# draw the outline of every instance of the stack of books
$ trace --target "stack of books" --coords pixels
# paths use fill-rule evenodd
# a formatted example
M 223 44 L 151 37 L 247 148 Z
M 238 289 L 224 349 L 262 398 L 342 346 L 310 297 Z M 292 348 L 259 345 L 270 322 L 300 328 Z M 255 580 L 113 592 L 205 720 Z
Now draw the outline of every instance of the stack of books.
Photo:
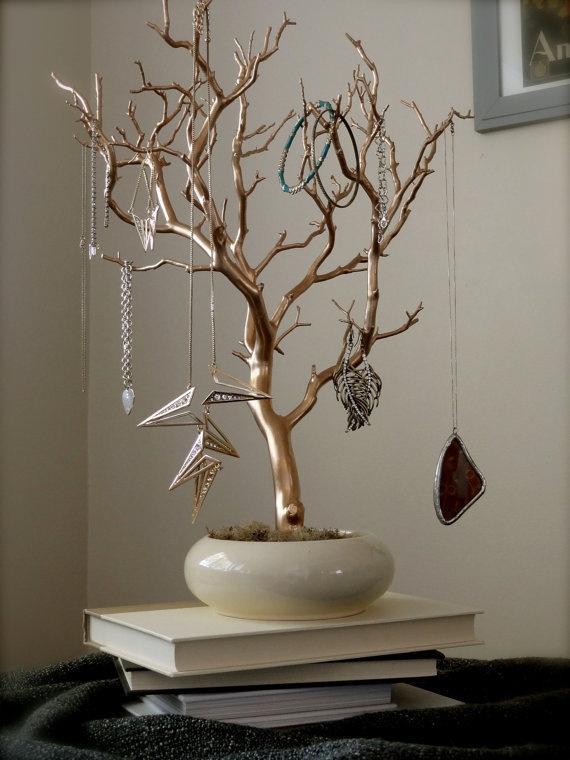
M 113 655 L 128 700 L 124 707 L 133 714 L 173 713 L 263 727 L 299 725 L 397 708 L 392 686 L 397 683 L 436 675 L 442 649 L 481 643 L 475 633 L 475 617 L 481 610 L 425 598 L 388 592 L 362 613 L 350 617 L 307 621 L 254 621 L 222 616 L 201 603 L 187 603 L 84 610 L 84 642 Z

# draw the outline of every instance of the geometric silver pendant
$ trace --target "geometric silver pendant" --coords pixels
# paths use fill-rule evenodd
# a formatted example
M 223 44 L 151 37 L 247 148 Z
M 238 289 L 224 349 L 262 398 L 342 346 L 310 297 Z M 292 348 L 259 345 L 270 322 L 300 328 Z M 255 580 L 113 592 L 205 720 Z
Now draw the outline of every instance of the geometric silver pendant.
M 239 458 L 239 454 L 226 435 L 213 421 L 210 416 L 208 408 L 204 415 L 204 448 L 215 451 L 219 454 L 223 454 Z
M 202 467 L 195 481 L 194 507 L 191 520 L 193 524 L 195 521 L 213 482 L 218 472 L 222 469 L 222 465 L 220 461 L 206 455 L 204 456 L 209 460 L 206 467 Z
M 202 458 L 204 447 L 204 431 L 202 430 L 199 434 L 191 449 L 187 455 L 183 463 L 171 484 L 168 490 L 172 490 L 197 476 L 203 463 Z
M 200 420 L 189 408 L 191 402 L 196 388 L 190 387 L 177 397 L 162 407 L 138 424 L 139 427 L 146 426 L 163 426 L 186 425 L 195 425 L 200 424 Z
M 140 240 L 143 247 L 144 251 L 153 250 L 158 209 L 156 205 L 150 212 L 148 218 L 143 218 L 139 217 L 133 213 L 131 215 L 136 229 L 139 235 Z
M 210 372 L 215 383 L 224 386 L 224 390 L 213 390 L 201 404 L 205 406 L 218 403 L 247 402 L 269 399 L 271 398 L 266 392 L 259 391 L 249 384 L 241 380 L 218 369 L 216 365 L 210 365 Z M 221 380 L 222 376 L 225 380 Z M 235 390 L 228 390 L 230 388 Z

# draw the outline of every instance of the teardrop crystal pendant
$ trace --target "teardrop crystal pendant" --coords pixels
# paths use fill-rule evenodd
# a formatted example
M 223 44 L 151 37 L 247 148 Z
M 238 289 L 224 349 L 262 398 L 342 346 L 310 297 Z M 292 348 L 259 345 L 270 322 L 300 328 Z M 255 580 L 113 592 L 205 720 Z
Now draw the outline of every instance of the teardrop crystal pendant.
M 124 388 L 122 395 L 122 402 L 125 413 L 128 415 L 130 414 L 133 408 L 134 404 L 134 398 L 135 396 L 133 388 Z
M 460 518 L 483 494 L 486 488 L 486 481 L 474 462 L 460 436 L 455 431 L 448 439 L 440 455 L 436 470 L 434 485 L 434 504 L 437 516 L 443 524 L 448 525 Z

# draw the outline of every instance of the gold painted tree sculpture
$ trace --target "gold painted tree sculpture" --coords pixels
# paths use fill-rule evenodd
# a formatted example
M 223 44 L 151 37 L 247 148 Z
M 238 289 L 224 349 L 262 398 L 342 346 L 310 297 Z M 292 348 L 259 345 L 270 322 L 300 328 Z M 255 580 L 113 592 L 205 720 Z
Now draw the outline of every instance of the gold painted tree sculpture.
M 128 107 L 129 129 L 117 127 L 111 137 L 103 118 L 101 77 L 95 76 L 95 107 L 78 90 L 54 77 L 58 86 L 70 94 L 69 105 L 77 111 L 86 136 L 78 139 L 89 153 L 103 158 L 106 170 L 105 200 L 109 211 L 138 231 L 145 250 L 153 248 L 155 235 L 175 234 L 185 241 L 184 251 L 192 253 L 186 260 L 162 259 L 139 266 L 118 256 L 102 256 L 121 267 L 124 276 L 172 265 L 191 278 L 196 274 L 223 276 L 243 296 L 245 307 L 242 349 L 234 352 L 248 369 L 247 383 L 219 371 L 214 353 L 210 369 L 217 389 L 207 400 L 201 417 L 192 412 L 192 387 L 140 424 L 197 424 L 200 436 L 171 487 L 192 479 L 195 483 L 196 513 L 220 465 L 205 449 L 236 454 L 229 442 L 209 416 L 209 403 L 245 400 L 268 446 L 275 492 L 275 528 L 283 532 L 304 527 L 305 512 L 301 497 L 299 475 L 291 439 L 293 428 L 314 408 L 321 388 L 332 383 L 347 412 L 350 430 L 367 423 L 373 406 L 377 403 L 381 385 L 367 359 L 377 341 L 405 332 L 418 321 L 421 303 L 394 330 L 378 330 L 379 261 L 408 218 L 411 205 L 429 174 L 440 137 L 453 128 L 454 118 L 471 118 L 453 109 L 431 129 L 415 103 L 404 103 L 419 120 L 424 135 L 408 177 L 400 177 L 395 143 L 386 131 L 385 112 L 378 104 L 379 75 L 360 41 L 345 35 L 359 58 L 344 95 L 331 102 L 303 102 L 301 116 L 289 112 L 278 125 L 248 127 L 248 101 L 265 63 L 278 52 L 283 34 L 294 22 L 285 15 L 277 30 L 268 29 L 258 51 L 254 52 L 253 35 L 247 48 L 236 42 L 237 79 L 231 90 L 224 91 L 210 63 L 209 8 L 213 0 L 200 0 L 194 10 L 191 40 L 172 37 L 168 0 L 163 0 L 163 27 L 147 22 L 169 48 L 186 50 L 192 62 L 192 80 L 186 84 L 152 85 L 141 63 L 137 62 L 141 84 L 132 92 L 158 103 L 159 117 L 150 130 L 143 129 L 133 100 Z M 351 308 L 341 308 L 347 325 L 336 363 L 318 370 L 314 365 L 297 404 L 285 413 L 277 413 L 272 397 L 275 352 L 283 353 L 279 343 L 300 325 L 298 300 L 314 285 L 346 275 L 361 277 L 364 306 L 363 324 L 355 324 Z M 249 185 L 243 175 L 247 161 L 271 149 L 287 124 L 293 125 L 279 158 L 277 175 L 284 192 L 305 194 L 318 216 L 303 240 L 293 244 L 282 231 L 275 244 L 255 263 L 248 245 L 248 205 L 264 179 L 257 172 Z M 231 165 L 237 212 L 232 230 L 225 203 L 211 194 L 211 161 L 220 145 L 220 126 L 231 105 L 236 103 L 239 115 L 231 146 Z M 332 264 L 338 218 L 357 192 L 365 196 L 371 216 L 365 246 L 338 265 Z M 272 263 L 282 254 L 317 249 L 302 277 L 279 298 L 275 309 L 270 312 L 260 277 L 269 275 Z M 120 200 L 121 171 L 135 164 L 138 168 L 137 190 L 147 191 L 148 203 L 141 215 L 135 214 L 135 196 L 130 206 Z M 303 153 L 294 187 L 285 182 L 285 164 L 294 139 Z M 170 188 L 165 168 L 176 163 L 185 170 L 184 187 Z M 320 167 L 333 160 L 335 172 L 326 190 Z M 175 210 L 180 191 L 184 200 L 184 216 Z M 89 253 L 95 254 L 97 245 L 93 229 Z M 206 258 L 200 263 L 194 262 L 193 248 Z

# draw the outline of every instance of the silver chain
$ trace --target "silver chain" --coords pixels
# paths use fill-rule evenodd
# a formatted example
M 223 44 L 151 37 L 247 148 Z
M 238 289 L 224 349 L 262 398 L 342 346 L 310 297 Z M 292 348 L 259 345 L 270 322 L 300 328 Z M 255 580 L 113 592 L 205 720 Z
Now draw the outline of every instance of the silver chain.
M 206 32 L 206 64 L 208 73 L 207 80 L 207 175 L 209 211 L 208 209 L 209 221 L 210 263 L 210 317 L 211 339 L 211 363 L 212 367 L 216 367 L 216 336 L 215 313 L 214 268 L 213 211 L 212 184 L 212 177 L 211 170 L 212 158 L 211 154 L 212 146 L 211 113 L 211 85 L 209 73 L 210 71 L 210 41 L 211 43 L 209 12 L 206 7 L 204 15 L 205 15 Z
M 383 117 L 378 126 L 376 141 L 377 141 L 377 148 L 376 152 L 378 160 L 378 201 L 375 207 L 378 213 L 378 232 L 377 243 L 381 243 L 389 222 L 387 215 L 388 205 L 388 189 L 386 175 L 387 170 L 385 146 L 386 130 Z
M 122 359 L 121 363 L 123 384 L 125 389 L 132 389 L 132 359 L 133 325 L 132 286 L 132 276 L 133 262 L 127 260 L 121 270 L 121 327 L 122 349 Z
M 444 137 L 445 159 L 445 190 L 448 272 L 449 319 L 450 323 L 450 361 L 451 383 L 452 419 L 453 430 L 456 434 L 458 427 L 458 374 L 457 359 L 458 355 L 457 344 L 457 298 L 456 265 L 455 216 L 455 134 L 453 121 L 450 128 L 451 158 L 448 157 L 448 146 L 447 133 Z
M 89 246 L 89 255 L 91 259 L 97 254 L 96 213 L 96 169 L 97 147 L 97 138 L 98 120 L 94 117 L 92 121 L 91 142 L 91 197 L 90 201 L 91 215 L 90 241 Z
M 104 228 L 109 228 L 109 217 L 110 181 L 110 167 L 108 163 L 106 166 L 105 179 L 104 202 Z
M 86 206 L 87 192 L 87 147 L 83 145 L 81 160 L 81 231 L 79 244 L 81 255 L 81 382 L 82 392 L 87 391 L 88 375 L 88 259 L 87 238 L 86 234 L 87 230 L 87 210 Z

